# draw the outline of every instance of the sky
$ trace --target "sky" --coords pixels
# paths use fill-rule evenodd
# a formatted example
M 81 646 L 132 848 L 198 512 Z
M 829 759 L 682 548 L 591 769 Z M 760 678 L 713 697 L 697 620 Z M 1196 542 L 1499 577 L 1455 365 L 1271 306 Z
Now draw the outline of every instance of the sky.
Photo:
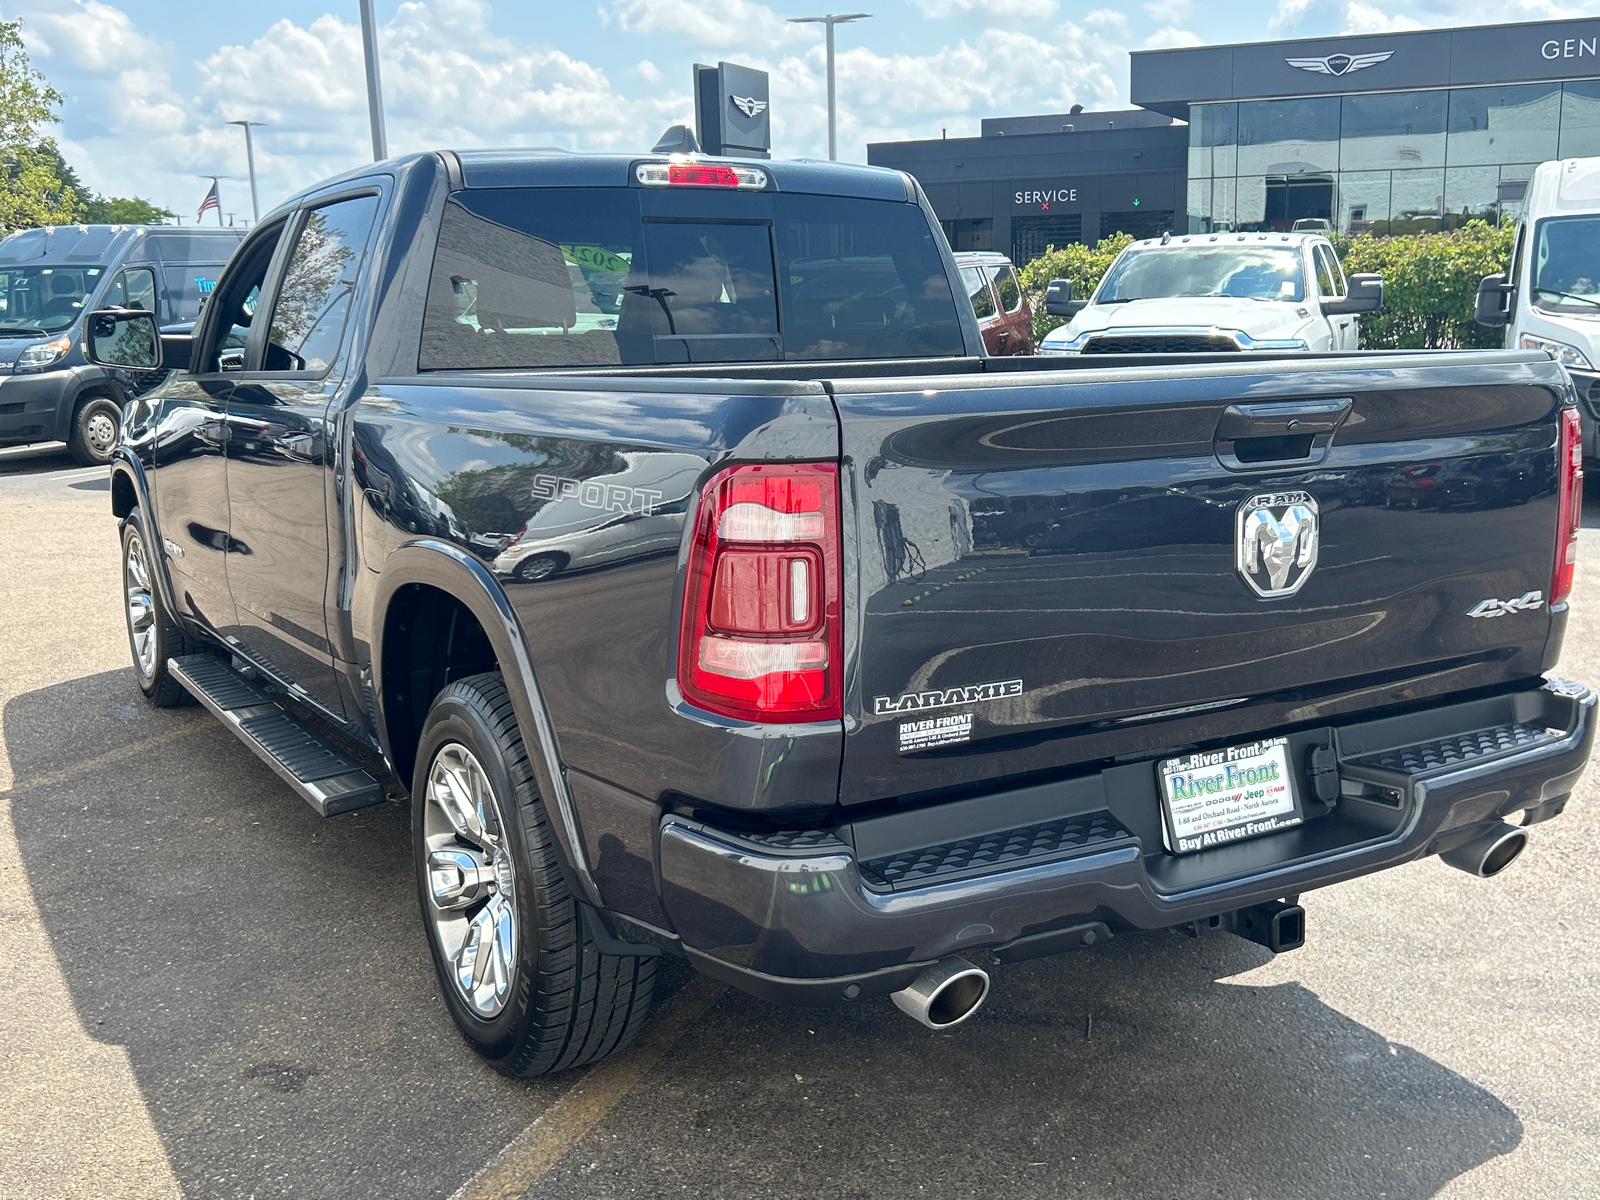
M 139 195 L 192 217 L 213 173 L 222 175 L 223 210 L 244 220 L 251 214 L 243 136 L 228 120 L 264 121 L 254 133 L 261 209 L 267 211 L 303 187 L 371 159 L 357 0 L 270 0 L 252 5 L 195 0 L 0 0 L 3 19 L 20 19 L 32 61 L 66 97 L 56 139 L 86 185 L 106 195 Z M 448 146 L 555 146 L 578 150 L 645 151 L 671 123 L 692 124 L 691 63 L 729 60 L 769 71 L 775 157 L 826 157 L 825 63 L 820 27 L 786 22 L 829 9 L 734 0 L 375 0 L 390 154 Z M 839 155 L 864 162 L 868 142 L 977 134 L 983 117 L 1126 107 L 1130 50 L 1421 28 L 1600 14 L 1600 0 L 1504 0 L 1491 11 L 1467 0 L 1161 0 L 1098 5 L 1094 0 L 870 0 L 872 18 L 838 28 Z

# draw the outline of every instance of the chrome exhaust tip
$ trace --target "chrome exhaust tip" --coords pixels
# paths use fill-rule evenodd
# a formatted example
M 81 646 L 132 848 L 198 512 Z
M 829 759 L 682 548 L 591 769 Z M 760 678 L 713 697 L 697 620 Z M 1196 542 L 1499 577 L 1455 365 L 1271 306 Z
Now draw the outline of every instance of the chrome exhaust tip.
M 1470 841 L 1440 854 L 1440 858 L 1449 865 L 1480 878 L 1489 878 L 1501 872 L 1523 852 L 1529 840 L 1525 830 L 1502 822 Z
M 928 1028 L 942 1030 L 951 1028 L 967 1019 L 983 1004 L 990 990 L 990 978 L 986 972 L 960 957 L 949 957 L 926 969 L 909 987 L 891 994 L 891 999 L 898 1008 Z

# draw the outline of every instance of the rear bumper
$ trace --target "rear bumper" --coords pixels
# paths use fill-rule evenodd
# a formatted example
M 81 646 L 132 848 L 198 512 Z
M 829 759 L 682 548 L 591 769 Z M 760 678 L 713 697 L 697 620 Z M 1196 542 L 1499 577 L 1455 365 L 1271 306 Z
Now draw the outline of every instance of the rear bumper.
M 1004 948 L 1026 937 L 1045 950 L 1073 948 L 1073 931 L 1089 928 L 1119 933 L 1175 926 L 1370 873 L 1454 847 L 1490 823 L 1528 811 L 1530 821 L 1556 815 L 1587 762 L 1594 735 L 1596 696 L 1586 687 L 1552 679 L 1539 689 L 1336 729 L 1344 797 L 1332 813 L 1291 831 L 1174 859 L 1112 818 L 1080 809 L 1083 796 L 1126 791 L 1126 780 L 1093 793 L 1075 782 L 1060 786 L 1062 810 L 1044 856 L 967 850 L 962 870 L 930 873 L 927 884 L 886 884 L 879 856 L 866 869 L 855 845 L 872 840 L 853 831 L 752 837 L 669 814 L 661 826 L 660 871 L 662 905 L 689 956 L 701 970 L 781 1003 L 827 1004 L 900 989 L 930 962 L 957 952 Z M 1010 844 L 1041 845 L 1034 820 Z M 1008 864 L 973 874 L 972 864 L 987 855 Z M 1038 789 L 1030 789 L 1030 817 L 1040 816 Z M 917 858 L 913 844 L 896 861 Z M 1006 844 L 1003 830 L 985 844 Z

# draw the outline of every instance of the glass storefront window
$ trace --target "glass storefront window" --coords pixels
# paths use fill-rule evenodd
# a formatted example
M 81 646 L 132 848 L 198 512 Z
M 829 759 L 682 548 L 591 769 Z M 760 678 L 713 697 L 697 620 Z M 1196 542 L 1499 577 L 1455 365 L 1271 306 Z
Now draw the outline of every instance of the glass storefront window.
M 1342 170 L 1364 170 L 1444 166 L 1445 158 L 1446 93 L 1439 91 L 1344 96 L 1340 130 L 1339 165 Z
M 1282 175 L 1332 171 L 1338 169 L 1339 139 L 1339 98 L 1321 98 L 1244 102 L 1239 103 L 1238 134 L 1238 169 L 1241 175 L 1271 174 Z
M 1446 172 L 1444 199 L 1447 227 L 1454 228 L 1464 224 L 1470 219 L 1495 220 L 1498 214 L 1498 187 L 1501 169 L 1496 166 L 1464 166 L 1448 168 Z
M 1234 229 L 1258 229 L 1265 223 L 1267 202 L 1267 179 L 1263 176 L 1238 177 L 1235 181 L 1236 191 Z
M 1191 176 L 1187 184 L 1187 206 L 1188 220 L 1187 227 L 1189 234 L 1211 232 L 1216 226 L 1211 204 L 1212 194 L 1212 180 L 1208 178 L 1195 178 Z
M 1375 172 L 1347 172 L 1340 175 L 1338 183 L 1339 216 L 1335 227 L 1341 232 L 1352 235 L 1386 230 L 1389 213 L 1390 191 L 1390 171 Z
M 1501 164 L 1510 156 L 1543 160 L 1556 157 L 1561 100 L 1561 84 L 1536 84 L 1523 86 L 1456 89 L 1449 94 L 1449 131 L 1446 162 L 1452 167 Z M 1458 207 L 1454 201 L 1448 202 L 1452 211 Z
M 1438 231 L 1443 208 L 1444 174 L 1442 170 L 1412 170 L 1391 172 L 1391 213 L 1389 234 L 1407 234 Z
M 1190 178 L 1217 175 L 1235 175 L 1237 168 L 1237 130 L 1238 104 L 1194 105 L 1190 117 Z
M 1564 85 L 1562 101 L 1559 158 L 1600 156 L 1600 80 L 1569 82 Z

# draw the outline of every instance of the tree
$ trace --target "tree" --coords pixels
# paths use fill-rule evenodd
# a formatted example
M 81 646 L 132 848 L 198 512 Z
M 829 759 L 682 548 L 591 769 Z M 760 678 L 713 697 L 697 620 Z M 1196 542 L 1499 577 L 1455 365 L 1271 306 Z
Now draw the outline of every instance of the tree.
M 1047 314 L 1044 307 L 1046 289 L 1051 279 L 1064 278 L 1072 280 L 1074 299 L 1088 299 L 1119 252 L 1134 240 L 1130 234 L 1118 233 L 1103 239 L 1093 247 L 1076 243 L 1061 247 L 1050 247 L 1045 254 L 1021 268 L 1020 279 L 1033 311 L 1036 340 L 1041 340 L 1051 330 L 1065 323 L 1065 319 Z
M 77 214 L 81 197 L 57 166 L 64 166 L 54 140 L 43 133 L 41 128 L 56 121 L 63 97 L 42 74 L 31 67 L 21 35 L 21 21 L 0 21 L 0 236 L 21 228 L 70 222 Z
M 172 211 L 139 197 L 126 198 L 101 196 L 96 194 L 89 197 L 82 206 L 81 220 L 90 223 L 129 224 L 153 224 L 172 219 L 176 214 Z

